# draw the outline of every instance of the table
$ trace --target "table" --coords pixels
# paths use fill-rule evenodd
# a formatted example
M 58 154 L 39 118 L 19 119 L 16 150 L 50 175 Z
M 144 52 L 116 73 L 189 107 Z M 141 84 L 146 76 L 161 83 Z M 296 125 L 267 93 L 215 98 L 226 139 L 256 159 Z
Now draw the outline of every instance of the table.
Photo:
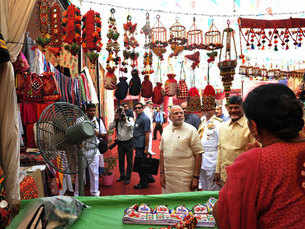
M 160 228 L 160 226 L 140 225 L 127 225 L 122 223 L 122 219 L 124 210 L 125 209 L 136 203 L 145 203 L 152 207 L 163 204 L 168 205 L 169 208 L 173 208 L 183 204 L 187 207 L 190 208 L 199 203 L 205 203 L 209 197 L 213 197 L 218 198 L 218 191 L 213 192 L 204 191 L 200 192 L 179 193 L 156 195 L 123 195 L 99 197 L 78 197 L 78 199 L 90 207 L 84 210 L 81 217 L 73 224 L 71 228 L 76 229 L 81 229 L 88 228 L 92 229 L 103 228 L 113 228 L 117 229 L 124 228 L 145 228 L 147 229 L 151 227 L 156 228 Z M 36 200 L 24 200 L 21 204 L 21 210 L 10 225 L 9 229 L 15 229 L 26 214 L 29 208 L 31 202 Z

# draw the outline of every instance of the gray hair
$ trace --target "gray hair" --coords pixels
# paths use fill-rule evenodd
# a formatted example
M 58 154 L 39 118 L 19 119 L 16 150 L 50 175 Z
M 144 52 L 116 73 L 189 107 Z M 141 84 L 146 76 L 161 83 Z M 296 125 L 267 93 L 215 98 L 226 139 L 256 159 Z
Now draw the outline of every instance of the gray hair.
M 181 106 L 179 105 L 173 105 L 169 111 L 169 116 L 171 116 L 173 111 L 173 109 L 178 108 L 182 109 L 183 110 Z

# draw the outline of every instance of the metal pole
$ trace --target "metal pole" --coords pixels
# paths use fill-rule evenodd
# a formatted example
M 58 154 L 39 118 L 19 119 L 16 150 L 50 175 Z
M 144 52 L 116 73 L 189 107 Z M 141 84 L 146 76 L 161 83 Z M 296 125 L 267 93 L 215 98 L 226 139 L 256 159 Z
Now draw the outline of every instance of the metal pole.
M 100 88 L 100 83 L 99 68 L 99 62 L 97 57 L 96 64 L 96 74 L 97 88 L 98 104 L 98 114 L 99 120 L 100 122 L 101 120 L 101 103 Z M 101 126 L 99 121 L 99 133 L 101 132 Z

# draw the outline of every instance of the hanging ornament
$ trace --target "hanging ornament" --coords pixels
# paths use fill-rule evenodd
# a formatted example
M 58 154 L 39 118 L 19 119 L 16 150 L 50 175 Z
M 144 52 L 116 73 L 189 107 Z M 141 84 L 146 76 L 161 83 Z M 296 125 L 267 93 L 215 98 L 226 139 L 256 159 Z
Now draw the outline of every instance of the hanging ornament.
M 178 19 L 176 19 L 176 23 L 170 27 L 170 38 L 168 42 L 173 52 L 173 53 L 170 54 L 169 57 L 178 56 L 178 54 L 182 52 L 187 41 L 186 36 L 186 31 L 185 27 L 178 22 Z
M 166 48 L 168 44 L 167 39 L 167 31 L 165 27 L 161 24 L 159 15 L 156 16 L 157 21 L 156 25 L 152 28 L 151 34 L 151 40 L 150 47 L 155 54 L 159 57 L 162 62 L 163 59 L 163 55 L 166 51 Z
M 201 112 L 201 101 L 198 89 L 195 87 L 191 87 L 188 93 L 189 95 L 187 99 L 187 106 L 186 110 L 188 113 Z
M 237 53 L 234 35 L 234 31 L 231 27 L 230 29 L 230 23 L 228 19 L 227 23 L 228 27 L 224 29 L 222 37 L 222 41 L 224 45 L 220 52 L 218 66 L 220 70 L 220 75 L 222 76 L 222 80 L 224 88 L 225 96 L 228 98 L 230 94 L 233 78 L 234 80 L 235 69 L 237 65 Z M 234 54 L 233 56 L 231 52 L 232 52 L 231 45 L 233 42 L 234 48 L 233 50 Z M 225 40 L 225 45 L 224 42 L 224 38 Z
M 273 46 L 274 51 L 278 51 L 280 47 L 285 50 L 289 50 L 289 42 L 293 42 L 294 47 L 301 47 L 304 34 L 303 30 L 305 27 L 305 18 L 294 18 L 275 20 L 253 19 L 243 18 L 239 18 L 238 21 L 239 25 L 240 41 L 242 37 L 245 42 L 246 42 L 246 46 L 251 49 L 259 48 L 258 49 L 264 50 L 266 45 L 271 48 Z
M 152 35 L 152 30 L 150 25 L 149 14 L 147 11 L 146 16 L 146 23 L 142 28 L 140 32 L 145 34 L 145 39 L 144 48 L 146 49 L 150 48 L 151 41 Z
M 210 30 L 205 33 L 205 49 L 211 51 L 218 50 L 216 49 L 221 49 L 223 46 L 221 40 L 221 34 L 220 32 L 214 24 L 214 22 L 212 19 L 212 23 L 209 29 Z
M 177 93 L 176 97 L 179 99 L 183 100 L 187 98 L 188 96 L 188 89 L 187 85 L 185 81 L 186 77 L 186 75 L 184 67 L 184 61 L 181 62 L 180 78 L 177 88 Z
M 149 75 L 155 72 L 154 71 L 152 68 L 153 58 L 152 52 L 150 49 L 147 53 L 147 50 L 144 54 L 143 60 L 144 70 L 142 72 L 143 75 Z
M 174 72 L 174 69 L 172 64 L 170 60 L 172 59 L 168 58 L 168 72 L 167 76 L 168 78 L 165 83 L 165 94 L 170 97 L 175 96 L 177 92 L 177 81 L 174 79 L 176 75 Z
M 193 54 L 189 55 L 185 55 L 186 58 L 192 61 L 191 69 L 192 67 L 193 71 L 197 66 L 198 68 L 198 66 L 200 62 L 200 52 L 198 51 Z
M 91 63 L 95 63 L 99 56 L 99 52 L 100 52 L 103 45 L 101 41 L 101 18 L 99 13 L 92 10 L 90 10 L 83 16 L 82 20 L 83 24 L 82 29 L 82 46 L 84 53 L 88 56 Z
M 50 22 L 49 14 L 50 10 L 49 1 L 45 0 L 41 0 L 39 9 L 40 11 L 39 15 L 40 17 L 40 35 L 37 39 L 37 43 L 43 48 L 44 48 L 48 45 L 51 40 L 49 32 L 49 28 Z
M 124 65 L 122 69 L 119 70 L 125 72 L 127 72 L 128 60 L 130 59 L 132 63 L 129 65 L 133 68 L 137 67 L 138 63 L 138 61 L 139 53 L 134 50 L 139 46 L 139 44 L 135 38 L 135 34 L 137 26 L 137 24 L 132 24 L 131 20 L 132 18 L 129 14 L 127 17 L 127 21 L 123 26 L 125 32 L 124 35 L 124 44 L 125 50 L 123 51 L 123 55 L 124 59 L 122 64 Z
M 211 110 L 215 109 L 216 104 L 215 100 L 216 96 L 215 90 L 212 86 L 208 84 L 205 88 L 203 92 L 202 101 L 202 111 L 206 112 Z
M 112 8 L 110 11 L 111 12 L 111 16 L 109 18 L 108 22 L 109 26 L 108 27 L 109 29 L 107 34 L 108 40 L 106 47 L 106 49 L 108 52 L 108 56 L 106 62 L 106 69 L 107 71 L 106 76 L 108 75 L 109 78 L 116 79 L 116 77 L 114 73 L 116 69 L 120 63 L 120 58 L 118 55 L 118 51 L 119 53 L 120 49 L 118 41 L 119 35 L 120 35 L 117 30 L 116 20 L 114 17 L 115 9 Z M 107 89 L 112 90 L 116 88 L 108 87 Z
M 50 36 L 50 46 L 58 48 L 57 55 L 58 55 L 61 49 L 62 41 L 62 35 L 61 14 L 61 9 L 58 3 L 56 2 L 54 2 L 50 10 L 51 11 Z
M 187 33 L 187 44 L 185 48 L 186 50 L 190 50 L 191 51 L 195 49 L 205 49 L 206 47 L 203 43 L 203 34 L 202 30 L 198 29 L 195 22 L 196 20 L 194 16 L 193 21 L 193 23 L 190 29 Z
M 65 42 L 66 43 L 64 47 L 71 52 L 72 55 L 76 55 L 79 53 L 81 46 L 81 17 L 80 9 L 75 6 L 72 4 L 70 4 L 67 9 L 63 14 L 62 24 L 63 28 L 63 42 Z

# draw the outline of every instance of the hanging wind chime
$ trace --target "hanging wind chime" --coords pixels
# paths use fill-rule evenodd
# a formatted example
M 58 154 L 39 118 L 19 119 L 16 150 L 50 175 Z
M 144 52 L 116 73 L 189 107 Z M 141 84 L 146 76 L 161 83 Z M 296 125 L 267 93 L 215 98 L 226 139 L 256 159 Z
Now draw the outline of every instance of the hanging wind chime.
M 166 48 L 168 44 L 167 39 L 167 31 L 160 21 L 160 17 L 158 14 L 156 17 L 157 21 L 156 26 L 151 29 L 151 40 L 150 47 L 155 54 L 159 57 L 162 62 L 163 59 L 163 55 L 166 51 Z
M 193 21 L 193 23 L 190 29 L 187 33 L 187 44 L 185 48 L 186 50 L 190 50 L 191 51 L 197 49 L 205 49 L 205 45 L 203 43 L 203 34 L 202 30 L 198 29 L 196 25 L 196 20 L 194 16 Z
M 210 30 L 205 33 L 205 49 L 210 52 L 207 53 L 207 54 L 209 58 L 207 61 L 209 63 L 214 62 L 217 55 L 217 51 L 216 50 L 220 49 L 223 47 L 221 38 L 221 34 L 220 32 L 214 24 L 214 21 L 212 21 L 212 23 L 209 29 Z
M 78 55 L 81 47 L 81 39 L 82 41 L 81 34 L 81 16 L 80 9 L 75 6 L 72 4 L 70 5 L 69 5 L 66 11 L 64 11 L 62 20 L 63 32 L 63 42 L 65 43 L 64 47 L 71 52 L 72 55 Z
M 169 32 L 170 30 L 170 38 L 168 42 L 173 52 L 168 56 L 171 57 L 178 56 L 184 49 L 184 47 L 187 41 L 186 35 L 186 31 L 185 27 L 178 22 L 178 19 L 176 19 L 176 23 L 170 27 Z
M 99 13 L 92 10 L 90 10 L 83 16 L 82 21 L 83 21 L 82 32 L 82 46 L 84 53 L 88 56 L 91 63 L 95 63 L 99 56 L 99 52 L 100 52 L 103 45 L 101 41 L 101 26 L 102 26 L 100 14 Z
M 152 32 L 150 25 L 149 13 L 147 11 L 146 16 L 146 23 L 142 28 L 140 32 L 144 34 L 145 36 L 145 41 L 144 45 L 145 51 L 143 59 L 143 63 L 144 67 L 143 68 L 142 75 L 149 75 L 153 73 L 154 71 L 152 68 L 153 59 L 153 55 L 150 46 L 151 42 Z
M 113 90 L 116 88 L 116 77 L 114 73 L 114 72 L 118 66 L 120 61 L 120 57 L 118 55 L 118 51 L 119 53 L 120 49 L 118 41 L 119 35 L 120 35 L 117 29 L 116 20 L 114 17 L 115 9 L 112 8 L 110 11 L 111 12 L 111 16 L 110 16 L 108 21 L 109 27 L 108 34 L 107 32 L 108 41 L 106 47 L 107 52 L 108 50 L 108 57 L 106 61 L 106 67 L 107 73 L 106 73 L 104 85 L 106 89 Z
M 225 95 L 228 100 L 228 96 L 229 97 L 231 89 L 233 78 L 234 80 L 235 69 L 237 65 L 237 53 L 234 35 L 234 31 L 231 27 L 230 29 L 230 23 L 228 19 L 227 23 L 228 27 L 223 31 L 222 39 L 223 47 L 220 52 L 218 66 L 220 70 L 220 75 L 222 76 L 222 80 L 224 88 Z M 232 49 L 231 45 L 233 43 L 233 50 L 234 56 L 232 53 Z M 224 40 L 225 38 L 225 42 L 224 44 Z

